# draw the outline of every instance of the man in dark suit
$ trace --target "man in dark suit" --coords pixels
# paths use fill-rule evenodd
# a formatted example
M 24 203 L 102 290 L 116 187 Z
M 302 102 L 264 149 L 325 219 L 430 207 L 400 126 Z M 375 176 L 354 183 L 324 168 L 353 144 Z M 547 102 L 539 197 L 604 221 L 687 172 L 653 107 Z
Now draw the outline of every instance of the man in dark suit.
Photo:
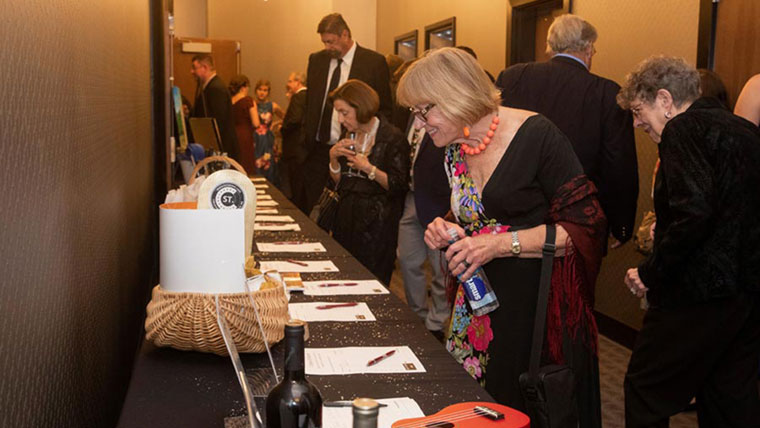
M 317 30 L 326 49 L 310 55 L 307 73 L 307 104 L 305 126 L 305 135 L 308 153 L 304 168 L 306 176 L 306 199 L 298 207 L 308 214 L 317 201 L 328 177 L 329 148 L 340 138 L 341 131 L 337 116 L 327 95 L 334 89 L 349 79 L 358 79 L 370 85 L 378 94 L 380 101 L 380 112 L 389 119 L 392 106 L 389 82 L 389 72 L 384 56 L 376 52 L 359 46 L 352 40 L 350 30 L 340 14 L 335 13 L 325 16 L 320 22 Z
M 191 72 L 198 82 L 198 87 L 192 117 L 211 117 L 215 119 L 219 130 L 223 150 L 233 159 L 240 161 L 239 148 L 234 123 L 231 98 L 227 86 L 216 73 L 212 56 L 208 54 L 197 54 L 192 59 L 192 67 Z
M 438 217 L 444 217 L 450 208 L 450 188 L 444 168 L 444 149 L 435 146 L 423 127 L 414 128 L 414 116 L 411 116 L 406 138 L 411 146 L 410 152 L 412 164 L 409 191 L 406 196 L 403 214 L 399 226 L 398 246 L 397 253 L 408 305 L 424 322 L 426 327 L 441 342 L 444 338 L 444 323 L 450 314 L 450 308 L 446 296 L 446 286 L 441 257 L 441 251 L 429 249 L 424 241 L 424 234 L 428 224 Z M 430 287 L 431 305 L 427 305 L 427 282 L 423 265 L 427 259 L 430 263 L 432 274 Z
M 502 90 L 502 105 L 535 111 L 544 115 L 568 136 L 587 176 L 592 180 L 599 190 L 599 199 L 608 220 L 610 232 L 614 239 L 611 246 L 615 248 L 630 239 L 633 233 L 638 193 L 638 169 L 631 113 L 621 109 L 616 102 L 616 96 L 620 88 L 615 82 L 595 75 L 589 71 L 595 51 L 594 46 L 597 36 L 595 27 L 575 15 L 558 16 L 549 29 L 547 39 L 548 50 L 555 55 L 547 62 L 514 65 L 501 72 L 495 84 Z
M 305 144 L 303 128 L 305 117 L 307 88 L 304 84 L 306 79 L 304 73 L 292 72 L 289 77 L 286 85 L 290 101 L 281 127 L 282 141 L 282 159 L 280 165 L 283 187 L 289 189 L 289 198 L 297 205 L 305 204 L 305 177 L 303 171 L 303 165 L 307 155 Z

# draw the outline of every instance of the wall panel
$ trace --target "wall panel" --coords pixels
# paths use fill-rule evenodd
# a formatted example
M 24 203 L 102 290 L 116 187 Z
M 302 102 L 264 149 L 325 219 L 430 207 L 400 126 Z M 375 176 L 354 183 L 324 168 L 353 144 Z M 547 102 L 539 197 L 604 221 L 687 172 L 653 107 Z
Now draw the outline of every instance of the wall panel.
M 154 171 L 151 114 L 149 3 L 113 0 L 44 1 L 38 0 L 6 0 L 0 3 L 0 34 L 5 43 L 0 55 L 3 78 L 0 87 L 0 144 L 2 199 L 0 214 L 3 241 L 0 298 L 0 426 L 106 427 L 116 423 L 139 341 L 144 301 L 150 288 L 155 256 Z

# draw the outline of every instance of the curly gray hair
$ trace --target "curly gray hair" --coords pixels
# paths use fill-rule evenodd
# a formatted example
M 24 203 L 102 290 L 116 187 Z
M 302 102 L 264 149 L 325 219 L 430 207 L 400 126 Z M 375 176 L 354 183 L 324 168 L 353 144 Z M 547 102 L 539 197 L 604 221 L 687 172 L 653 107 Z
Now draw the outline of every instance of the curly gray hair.
M 700 95 L 700 77 L 698 71 L 682 58 L 665 56 L 653 56 L 639 63 L 635 71 L 628 74 L 624 83 L 617 96 L 617 102 L 623 109 L 629 109 L 632 102 L 637 99 L 650 103 L 655 100 L 658 90 L 664 89 L 671 93 L 674 104 L 678 107 L 687 102 L 695 101 Z

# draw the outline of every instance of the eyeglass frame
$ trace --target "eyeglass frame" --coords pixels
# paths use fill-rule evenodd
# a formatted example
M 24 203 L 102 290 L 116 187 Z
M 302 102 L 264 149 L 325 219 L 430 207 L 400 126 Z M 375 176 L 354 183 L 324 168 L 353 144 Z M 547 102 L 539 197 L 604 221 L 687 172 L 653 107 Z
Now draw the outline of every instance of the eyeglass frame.
M 430 110 L 437 105 L 434 103 L 430 103 L 421 109 L 417 109 L 416 107 L 409 107 L 410 112 L 426 124 L 428 120 L 426 116 L 430 111 Z

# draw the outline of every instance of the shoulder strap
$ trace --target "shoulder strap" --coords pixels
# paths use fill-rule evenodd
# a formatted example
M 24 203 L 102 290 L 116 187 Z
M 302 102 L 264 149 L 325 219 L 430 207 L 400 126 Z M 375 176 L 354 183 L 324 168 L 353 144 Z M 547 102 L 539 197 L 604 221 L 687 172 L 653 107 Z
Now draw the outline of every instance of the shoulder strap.
M 546 239 L 542 251 L 543 255 L 542 260 L 538 297 L 537 301 L 529 366 L 529 377 L 535 381 L 538 373 L 542 351 L 548 301 L 553 264 L 553 260 L 556 249 L 555 241 L 556 239 L 556 226 L 552 224 L 546 224 Z

